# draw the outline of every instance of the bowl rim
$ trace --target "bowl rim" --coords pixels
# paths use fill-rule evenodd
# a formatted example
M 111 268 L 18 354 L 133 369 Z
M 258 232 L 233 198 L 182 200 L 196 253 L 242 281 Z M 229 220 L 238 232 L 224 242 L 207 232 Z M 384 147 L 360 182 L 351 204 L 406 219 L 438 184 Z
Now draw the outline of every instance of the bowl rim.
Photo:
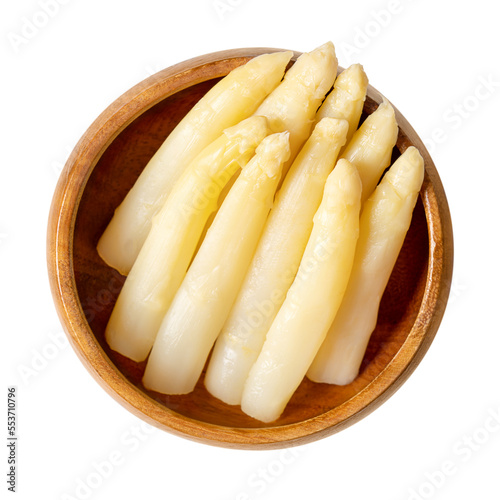
M 429 240 L 429 258 L 427 278 L 421 305 L 414 324 L 408 336 L 394 357 L 372 381 L 358 393 L 340 405 L 318 416 L 292 424 L 259 428 L 234 428 L 198 421 L 180 414 L 156 401 L 129 382 L 112 362 L 96 339 L 86 319 L 78 296 L 73 268 L 73 234 L 80 201 L 88 179 L 99 159 L 110 144 L 133 120 L 162 100 L 190 86 L 226 75 L 230 71 L 258 55 L 285 49 L 260 47 L 225 50 L 195 57 L 165 69 L 147 78 L 127 91 L 106 108 L 90 126 L 76 145 L 65 165 L 56 187 L 50 209 L 47 234 L 47 261 L 50 285 L 56 309 L 63 327 L 73 348 L 84 365 L 101 386 L 116 400 L 134 414 L 148 423 L 171 433 L 200 442 L 224 447 L 246 449 L 262 449 L 281 448 L 310 442 L 340 431 L 365 417 L 395 393 L 415 369 L 432 343 L 442 319 L 450 291 L 453 263 L 453 238 L 450 212 L 443 187 L 435 166 L 422 141 L 402 114 L 394 107 L 398 124 L 420 151 L 425 161 L 425 175 L 420 195 L 426 215 Z M 386 98 L 369 84 L 367 95 L 379 104 Z M 294 51 L 293 61 L 301 54 Z

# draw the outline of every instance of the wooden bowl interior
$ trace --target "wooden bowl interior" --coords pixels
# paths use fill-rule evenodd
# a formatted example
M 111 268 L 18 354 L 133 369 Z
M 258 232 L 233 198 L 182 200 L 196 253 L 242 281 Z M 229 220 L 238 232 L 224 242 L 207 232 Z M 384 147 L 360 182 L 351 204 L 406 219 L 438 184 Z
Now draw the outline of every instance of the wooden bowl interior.
M 170 132 L 188 111 L 219 79 L 213 79 L 189 87 L 161 101 L 139 116 L 117 135 L 101 156 L 88 180 L 79 205 L 74 232 L 73 257 L 73 269 L 78 294 L 83 311 L 96 339 L 111 361 L 126 378 L 146 395 L 179 414 L 194 420 L 231 428 L 256 428 L 281 426 L 300 422 L 322 414 L 337 407 L 357 394 L 375 379 L 394 357 L 407 338 L 419 311 L 427 279 L 429 252 L 428 229 L 424 207 L 420 198 L 417 204 L 410 229 L 382 300 L 376 329 L 371 338 L 358 377 L 348 386 L 317 384 L 305 378 L 279 420 L 270 424 L 264 424 L 245 415 L 238 406 L 229 406 L 213 397 L 205 390 L 202 377 L 191 395 L 169 396 L 146 390 L 141 381 L 146 362 L 136 363 L 109 349 L 104 337 L 104 331 L 119 292 L 125 278 L 106 265 L 97 254 L 96 247 L 98 240 L 111 218 L 115 209 L 132 186 L 146 164 Z M 393 160 L 411 143 L 404 131 L 400 130 L 397 146 L 394 150 Z M 377 103 L 369 96 L 365 104 L 363 119 L 377 107 Z

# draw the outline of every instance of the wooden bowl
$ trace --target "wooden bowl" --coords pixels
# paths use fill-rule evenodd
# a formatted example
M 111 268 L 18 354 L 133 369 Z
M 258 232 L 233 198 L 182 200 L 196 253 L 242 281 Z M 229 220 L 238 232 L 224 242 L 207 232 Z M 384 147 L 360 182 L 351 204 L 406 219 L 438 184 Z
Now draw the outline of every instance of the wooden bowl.
M 372 336 L 358 377 L 348 386 L 320 385 L 304 379 L 279 420 L 270 424 L 264 424 L 245 415 L 239 407 L 226 405 L 209 394 L 204 387 L 202 378 L 191 395 L 169 396 L 146 390 L 141 381 L 146 362 L 136 363 L 110 350 L 104 339 L 105 327 L 124 279 L 100 259 L 96 251 L 97 242 L 117 207 L 163 140 L 193 105 L 223 76 L 256 55 L 277 50 L 264 47 L 219 52 L 192 59 L 159 72 L 140 83 L 120 97 L 104 111 L 90 127 L 75 147 L 60 177 L 51 207 L 48 230 L 48 265 L 53 297 L 63 326 L 73 347 L 86 367 L 106 391 L 130 411 L 147 422 L 172 433 L 204 443 L 235 448 L 277 448 L 309 442 L 339 431 L 366 416 L 395 392 L 413 371 L 424 355 L 436 333 L 445 309 L 451 281 L 453 253 L 452 230 L 448 204 L 436 169 L 422 142 L 404 117 L 396 110 L 400 130 L 393 160 L 412 144 L 424 155 L 426 173 L 420 196 L 406 240 L 382 300 L 377 326 Z M 382 100 L 382 95 L 370 86 L 363 117 L 372 112 Z

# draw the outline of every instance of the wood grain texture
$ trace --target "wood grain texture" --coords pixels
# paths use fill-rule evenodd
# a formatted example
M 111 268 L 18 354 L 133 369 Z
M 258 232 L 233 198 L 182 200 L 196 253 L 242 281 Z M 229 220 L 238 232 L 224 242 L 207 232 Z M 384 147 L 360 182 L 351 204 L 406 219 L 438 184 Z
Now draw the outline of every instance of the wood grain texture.
M 453 254 L 452 228 L 448 205 L 438 173 L 422 142 L 403 116 L 395 110 L 400 130 L 393 160 L 411 145 L 417 146 L 424 158 L 426 174 L 410 229 L 382 300 L 377 326 L 368 346 L 359 375 L 351 384 L 344 387 L 314 383 L 305 378 L 280 419 L 271 424 L 264 424 L 245 415 L 239 407 L 227 405 L 211 396 L 204 388 L 202 377 L 191 395 L 169 396 L 146 390 L 140 382 L 146 363 L 136 363 L 110 350 L 104 339 L 104 329 L 125 278 L 101 261 L 96 251 L 96 244 L 113 213 L 148 161 L 174 127 L 187 112 L 223 75 L 257 55 L 278 49 L 251 48 L 220 52 L 196 58 L 164 70 L 143 81 L 120 97 L 99 116 L 75 147 L 59 179 L 49 217 L 47 252 L 49 275 L 56 308 L 71 344 L 86 367 L 106 391 L 133 413 L 159 428 L 203 443 L 236 448 L 277 448 L 305 443 L 334 433 L 361 419 L 391 396 L 415 369 L 434 338 L 445 309 L 451 282 Z M 370 86 L 363 117 L 374 111 L 384 97 Z

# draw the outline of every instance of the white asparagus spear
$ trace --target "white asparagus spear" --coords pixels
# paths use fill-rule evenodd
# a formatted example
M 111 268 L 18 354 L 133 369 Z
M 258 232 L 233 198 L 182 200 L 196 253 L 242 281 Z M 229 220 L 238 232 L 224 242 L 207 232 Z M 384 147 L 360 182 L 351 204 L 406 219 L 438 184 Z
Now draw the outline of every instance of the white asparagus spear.
M 266 98 L 254 114 L 265 116 L 269 119 L 271 128 L 275 132 L 290 131 L 290 158 L 283 168 L 283 177 L 287 171 L 301 147 L 310 135 L 316 113 L 327 92 L 331 89 L 336 76 L 337 68 L 337 60 L 332 42 L 328 42 L 309 53 L 303 53 L 286 73 L 282 83 Z
M 423 159 L 416 148 L 410 147 L 393 165 L 385 175 L 377 188 L 365 204 L 360 221 L 360 234 L 353 267 L 347 290 L 339 310 L 325 340 L 309 370 L 307 375 L 312 381 L 344 385 L 353 381 L 357 375 L 370 337 L 376 325 L 379 304 L 410 224 L 414 208 L 423 179 L 424 171 Z
M 244 412 L 261 421 L 270 422 L 278 418 L 305 375 L 324 338 L 340 304 L 350 275 L 358 235 L 361 183 L 355 167 L 345 160 L 340 160 L 326 182 L 323 200 L 314 218 L 314 226 L 296 277 L 267 335 L 263 348 L 251 370 L 244 387 L 241 406 Z
M 266 334 L 283 302 L 296 273 L 313 227 L 313 217 L 321 202 L 326 179 L 335 164 L 340 149 L 345 142 L 348 125 L 345 120 L 326 118 L 318 123 L 290 169 L 278 194 L 265 226 L 256 251 L 232 309 L 214 348 L 205 378 L 205 385 L 212 394 L 228 404 L 240 404 L 245 381 L 252 366 L 260 353 Z
M 333 44 L 329 42 L 308 53 L 303 53 L 286 73 L 283 81 L 262 103 L 255 114 L 267 117 L 274 132 L 289 131 L 291 153 L 288 162 L 283 166 L 282 175 L 283 180 L 301 147 L 310 135 L 317 109 L 335 80 L 337 68 L 337 61 Z M 222 192 L 220 202 L 223 201 L 226 189 Z M 211 226 L 211 220 L 208 220 L 207 227 Z
M 353 136 L 341 156 L 356 166 L 362 182 L 363 187 L 361 201 L 362 206 L 374 190 L 384 171 L 391 163 L 392 152 L 397 140 L 398 128 L 393 107 L 385 100 L 363 123 Z
M 143 382 L 147 388 L 167 394 L 182 394 L 192 391 L 201 373 L 212 346 L 224 323 L 249 265 L 270 209 L 283 164 L 289 156 L 288 132 L 270 135 L 258 146 L 255 156 L 243 169 L 221 207 L 179 289 L 161 325 L 147 364 Z
M 221 191 L 218 199 L 216 208 L 209 217 L 206 223 L 193 256 L 193 258 L 195 257 L 204 240 L 207 233 L 209 229 L 213 223 L 218 212 L 224 201 L 238 177 L 241 170 L 237 170 L 233 176 L 228 181 Z
M 112 349 L 136 361 L 145 360 L 152 346 L 162 320 L 185 274 L 207 219 L 214 210 L 221 190 L 237 169 L 247 163 L 258 145 L 269 132 L 266 117 L 251 117 L 225 131 L 222 135 L 202 151 L 190 164 L 172 190 L 166 202 L 153 219 L 150 232 L 127 278 L 116 303 L 106 329 L 106 340 Z
M 235 69 L 213 87 L 189 112 L 169 135 L 150 161 L 115 213 L 110 223 L 101 237 L 97 246 L 99 254 L 107 264 L 115 268 L 122 274 L 128 274 L 150 230 L 152 218 L 159 210 L 167 198 L 173 186 L 189 163 L 193 160 L 198 153 L 219 136 L 223 130 L 236 124 L 253 114 L 264 99 L 281 81 L 287 64 L 292 56 L 292 52 L 279 52 L 256 57 L 244 65 Z
M 347 145 L 352 138 L 358 127 L 364 104 L 368 85 L 368 79 L 361 64 L 353 64 L 339 74 L 335 81 L 334 87 L 317 112 L 316 117 L 317 122 L 326 117 L 348 120 L 349 126 L 346 142 Z

